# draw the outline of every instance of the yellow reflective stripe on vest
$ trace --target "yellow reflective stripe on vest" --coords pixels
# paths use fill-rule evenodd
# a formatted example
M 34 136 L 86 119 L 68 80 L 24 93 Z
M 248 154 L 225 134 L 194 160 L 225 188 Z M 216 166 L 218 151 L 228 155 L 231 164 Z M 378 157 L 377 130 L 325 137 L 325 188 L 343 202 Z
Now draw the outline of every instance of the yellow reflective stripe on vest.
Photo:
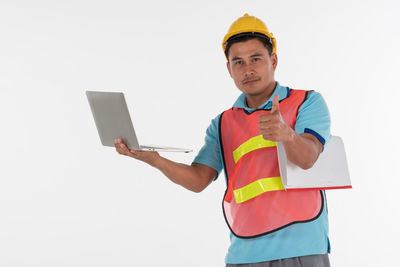
M 253 198 L 265 192 L 280 190 L 284 190 L 284 186 L 283 185 L 280 177 L 272 177 L 268 178 L 263 178 L 253 182 L 241 188 L 237 189 L 233 191 L 236 202 L 237 203 L 241 203 Z
M 262 135 L 260 135 L 251 138 L 242 144 L 236 149 L 233 151 L 233 155 L 235 163 L 237 163 L 241 157 L 250 152 L 260 148 L 276 146 L 276 142 L 271 141 L 269 140 L 265 140 Z

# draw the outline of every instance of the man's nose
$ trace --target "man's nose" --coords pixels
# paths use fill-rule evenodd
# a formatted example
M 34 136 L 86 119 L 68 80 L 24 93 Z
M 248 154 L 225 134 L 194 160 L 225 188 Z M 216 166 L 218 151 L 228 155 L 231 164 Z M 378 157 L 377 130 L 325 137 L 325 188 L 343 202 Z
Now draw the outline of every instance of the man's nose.
M 254 73 L 254 69 L 252 65 L 250 64 L 245 64 L 244 71 L 244 73 L 245 77 L 252 76 L 253 76 L 255 72 Z

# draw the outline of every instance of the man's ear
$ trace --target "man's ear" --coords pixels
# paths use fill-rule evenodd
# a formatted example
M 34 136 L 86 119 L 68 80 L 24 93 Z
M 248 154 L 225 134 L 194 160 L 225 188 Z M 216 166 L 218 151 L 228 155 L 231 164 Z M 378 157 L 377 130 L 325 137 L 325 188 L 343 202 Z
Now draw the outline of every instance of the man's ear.
M 275 71 L 278 63 L 278 61 L 277 54 L 275 53 L 274 52 L 271 56 L 271 61 L 274 69 Z
M 230 66 L 230 64 L 228 60 L 227 62 L 226 65 L 227 63 L 227 68 L 230 75 L 232 77 Z

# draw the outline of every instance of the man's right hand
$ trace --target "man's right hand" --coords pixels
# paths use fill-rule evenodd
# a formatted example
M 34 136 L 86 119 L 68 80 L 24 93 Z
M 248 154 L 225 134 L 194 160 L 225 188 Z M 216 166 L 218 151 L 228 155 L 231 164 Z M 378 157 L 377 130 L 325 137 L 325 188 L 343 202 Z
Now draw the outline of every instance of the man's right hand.
M 119 154 L 128 156 L 144 162 L 147 163 L 152 166 L 155 166 L 156 161 L 160 158 L 160 155 L 156 152 L 150 151 L 146 151 L 130 150 L 123 142 L 121 138 L 114 139 L 114 143 L 116 150 Z

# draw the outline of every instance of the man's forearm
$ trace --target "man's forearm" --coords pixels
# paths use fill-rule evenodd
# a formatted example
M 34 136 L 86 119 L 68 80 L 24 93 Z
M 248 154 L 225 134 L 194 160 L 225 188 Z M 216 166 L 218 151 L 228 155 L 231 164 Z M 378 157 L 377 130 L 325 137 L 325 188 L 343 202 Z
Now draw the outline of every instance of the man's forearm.
M 196 192 L 200 192 L 209 185 L 212 180 L 216 177 L 217 172 L 209 167 L 200 164 L 196 164 L 188 165 L 172 161 L 160 156 L 155 162 L 150 165 L 158 169 L 173 182 L 182 186 L 191 191 Z
M 211 181 L 217 176 L 217 171 L 212 168 L 202 164 L 196 164 L 188 165 L 175 162 L 160 156 L 159 153 L 152 151 L 145 151 L 129 150 L 127 146 L 123 142 L 121 138 L 117 138 L 115 141 L 115 147 L 118 153 L 131 157 L 144 162 L 160 170 L 164 174 L 173 182 L 195 192 L 200 192 L 211 183 Z
M 319 155 L 322 151 L 322 145 L 315 136 L 310 134 L 306 133 L 300 135 L 293 131 L 292 136 L 289 141 L 283 141 L 282 144 L 284 145 L 285 151 L 287 155 L 288 160 L 300 167 L 304 169 L 307 169 L 312 167 L 318 158 Z

